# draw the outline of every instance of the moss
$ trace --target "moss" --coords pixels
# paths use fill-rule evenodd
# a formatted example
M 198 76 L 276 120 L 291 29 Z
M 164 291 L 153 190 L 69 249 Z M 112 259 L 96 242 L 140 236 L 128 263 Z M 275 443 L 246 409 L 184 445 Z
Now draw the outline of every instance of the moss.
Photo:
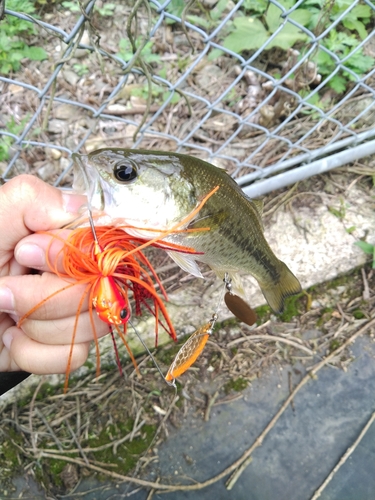
M 357 309 L 359 310 L 352 311 L 354 312 L 352 313 L 355 319 L 362 319 L 366 317 L 365 312 L 364 314 L 361 310 Z
M 361 295 L 361 266 L 356 268 L 349 273 L 344 275 L 339 276 L 334 279 L 330 281 L 315 285 L 309 288 L 308 292 L 312 293 L 316 296 L 326 295 L 327 290 L 334 290 L 341 286 L 345 286 L 346 292 L 344 292 L 351 296 L 347 298 L 354 298 Z
M 226 319 L 221 322 L 218 322 L 216 323 L 213 331 L 217 331 L 222 328 L 234 327 L 239 325 L 241 322 L 236 317 L 233 317 Z
M 316 324 L 318 326 L 316 327 L 320 327 L 330 320 L 332 316 L 334 309 L 330 307 L 326 307 L 321 311 L 321 315 Z
M 260 325 L 267 321 L 269 319 L 272 312 L 271 308 L 267 305 L 263 305 L 255 309 L 255 310 L 257 317 L 257 325 Z
M 88 359 L 84 364 L 83 366 L 89 369 L 89 370 L 93 370 L 95 367 L 95 363 Z
M 245 379 L 241 377 L 238 377 L 240 378 L 229 380 L 224 386 L 224 390 L 226 394 L 229 394 L 232 390 L 238 392 L 239 392 L 247 388 L 248 384 L 248 380 Z
M 53 385 L 47 382 L 43 383 L 38 392 L 36 398 L 37 401 L 45 401 L 49 396 L 53 396 L 56 394 L 60 393 L 61 389 L 63 388 L 63 384 L 61 384 Z
M 340 347 L 341 343 L 339 340 L 335 339 L 330 342 L 330 351 L 334 351 L 338 348 Z
M 305 304 L 306 300 L 306 293 L 302 291 L 302 293 L 289 297 L 285 300 L 283 313 L 279 316 L 282 322 L 289 322 L 292 318 L 298 316 L 302 314 L 306 308 Z
M 0 483 L 6 482 L 6 480 L 11 478 L 16 472 L 20 470 L 19 458 L 19 448 L 16 446 L 22 444 L 22 435 L 15 430 L 15 429 L 11 427 L 6 430 L 2 436 L 0 443 L 0 462 L 2 466 L 0 470 Z
M 154 357 L 159 361 L 157 362 L 163 363 L 168 366 L 171 364 L 182 345 L 187 341 L 188 335 L 186 335 L 180 340 L 178 342 L 163 348 L 153 353 Z
M 152 441 L 154 435 L 156 431 L 156 426 L 150 425 L 144 425 L 141 430 L 141 436 L 134 439 L 130 442 L 128 441 L 120 445 L 117 449 L 116 455 L 114 455 L 112 446 L 102 450 L 92 452 L 93 457 L 97 460 L 104 463 L 113 464 L 117 465 L 116 472 L 126 474 L 135 467 L 140 456 L 148 447 Z M 92 448 L 96 448 L 107 444 L 114 441 L 114 436 L 124 436 L 132 431 L 134 422 L 131 418 L 125 422 L 117 422 L 116 425 L 110 424 L 97 435 L 89 438 L 88 446 Z
M 61 477 L 61 473 L 65 467 L 67 463 L 67 462 L 61 460 L 53 459 L 49 459 L 48 462 L 45 462 L 46 471 L 51 480 L 52 484 L 53 484 L 57 487 L 59 487 L 63 486 L 63 483 Z

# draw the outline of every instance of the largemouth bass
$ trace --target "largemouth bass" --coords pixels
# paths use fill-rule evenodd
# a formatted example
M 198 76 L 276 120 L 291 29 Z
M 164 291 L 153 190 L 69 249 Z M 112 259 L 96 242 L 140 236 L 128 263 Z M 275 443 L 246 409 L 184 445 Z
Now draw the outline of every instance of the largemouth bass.
M 107 214 L 112 220 L 132 225 L 140 228 L 145 227 L 163 230 L 168 229 L 192 212 L 207 193 L 219 185 L 218 191 L 210 197 L 193 221 L 188 224 L 189 230 L 210 227 L 210 231 L 182 232 L 168 236 L 166 241 L 193 248 L 198 254 L 188 254 L 177 252 L 167 252 L 183 269 L 196 276 L 202 276 L 196 261 L 206 262 L 222 280 L 226 272 L 232 281 L 234 292 L 244 296 L 240 273 L 250 274 L 255 277 L 270 307 L 277 313 L 282 312 L 285 297 L 301 292 L 300 283 L 284 263 L 275 256 L 264 237 L 260 203 L 249 199 L 235 182 L 225 171 L 202 160 L 178 153 L 114 148 L 104 148 L 85 155 L 73 154 L 75 165 L 73 189 L 87 194 L 90 206 Z M 139 230 L 142 236 L 152 238 L 156 236 L 155 232 L 147 234 Z

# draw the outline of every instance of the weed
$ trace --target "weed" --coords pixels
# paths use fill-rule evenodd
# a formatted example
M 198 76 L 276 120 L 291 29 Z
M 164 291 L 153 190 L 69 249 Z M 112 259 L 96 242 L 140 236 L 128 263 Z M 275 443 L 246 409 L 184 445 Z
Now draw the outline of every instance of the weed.
M 98 13 L 101 16 L 106 17 L 113 16 L 114 11 L 116 6 L 116 4 L 103 2 L 101 6 L 95 5 L 94 8 L 94 12 Z M 81 13 L 81 9 L 78 1 L 71 1 L 67 0 L 67 1 L 62 2 L 62 6 L 66 9 L 70 10 L 73 13 Z M 39 3 L 41 3 L 41 0 L 38 0 Z
M 119 43 L 119 47 L 120 51 L 116 55 L 121 58 L 125 63 L 131 60 L 134 54 L 133 55 L 132 45 L 128 39 L 122 38 Z M 153 41 L 148 41 L 145 45 L 142 50 L 141 55 L 143 61 L 149 64 L 155 62 L 160 62 L 160 55 L 152 52 Z M 135 42 L 136 46 L 142 41 L 139 37 Z
M 375 245 L 368 243 L 364 241 L 358 241 L 354 243 L 357 246 L 364 252 L 367 254 L 373 255 L 372 256 L 372 268 L 375 269 Z
M 30 46 L 26 39 L 27 37 L 36 33 L 36 30 L 32 22 L 26 21 L 14 16 L 7 15 L 5 21 L 1 22 L 0 39 L 0 74 L 9 74 L 10 72 L 20 70 L 22 59 L 41 60 L 47 59 L 47 52 L 41 47 Z M 32 1 L 28 0 L 7 0 L 7 8 L 11 10 L 35 16 L 35 7 Z
M 112 16 L 114 12 L 116 5 L 115 3 L 111 3 L 103 2 L 102 6 L 100 7 L 96 5 L 95 4 L 94 10 L 96 10 L 101 16 L 106 17 Z
M 205 11 L 205 16 L 197 15 L 187 15 L 187 20 L 195 24 L 195 25 L 203 27 L 207 31 L 215 27 L 222 18 L 223 17 L 223 13 L 228 4 L 227 0 L 219 0 L 214 9 L 210 9 Z
M 338 208 L 332 206 L 328 206 L 328 208 L 329 212 L 339 219 L 342 220 L 345 218 L 346 212 L 346 208 L 347 208 L 343 200 L 341 198 L 340 203 L 340 207 Z
M 328 35 L 321 40 L 321 45 L 312 59 L 316 64 L 319 72 L 323 77 L 327 77 L 327 86 L 333 89 L 339 94 L 345 91 L 349 81 L 355 81 L 374 66 L 375 61 L 373 57 L 364 54 L 360 45 L 367 35 L 367 26 L 371 21 L 371 8 L 367 5 L 358 5 L 346 12 L 352 4 L 352 0 L 341 0 L 337 2 L 328 2 L 324 0 L 307 0 L 299 7 L 288 14 L 288 19 L 295 22 L 311 31 L 315 31 L 319 34 L 329 27 L 330 23 L 340 18 L 340 23 L 334 28 L 330 30 Z M 287 50 L 309 39 L 309 35 L 304 30 L 290 22 L 286 22 L 281 16 L 283 7 L 287 11 L 295 5 L 295 0 L 279 0 L 278 5 L 264 1 L 245 0 L 237 15 L 228 26 L 229 33 L 222 30 L 223 37 L 222 46 L 236 53 L 260 49 L 263 45 L 266 51 L 276 47 Z M 206 29 L 218 22 L 211 12 L 209 20 L 196 16 L 187 17 L 192 21 Z M 220 49 L 215 49 L 209 54 L 209 59 L 213 60 L 223 53 Z M 315 97 L 314 105 L 320 107 L 319 97 Z M 341 68 L 337 72 L 337 67 L 343 61 Z
M 333 28 L 326 39 L 324 39 L 323 46 L 336 56 L 334 57 L 328 52 L 323 49 L 320 49 L 315 59 L 320 73 L 324 76 L 332 75 L 329 79 L 327 85 L 340 94 L 346 90 L 347 82 L 357 80 L 357 75 L 361 75 L 374 66 L 374 58 L 363 54 L 362 49 L 357 49 L 360 43 L 353 35 L 342 32 L 338 32 Z M 348 57 L 351 56 L 343 63 L 343 67 L 349 70 L 342 69 L 334 74 L 338 64 L 336 58 L 342 60 Z
M 29 119 L 30 114 L 27 114 L 18 124 L 13 117 L 6 123 L 5 128 L 6 131 L 12 134 L 17 135 L 23 130 L 26 124 Z M 5 161 L 9 159 L 10 153 L 10 149 L 14 141 L 14 140 L 11 136 L 1 135 L 2 139 L 0 143 L 0 161 Z
M 88 65 L 82 64 L 77 63 L 73 65 L 73 69 L 78 76 L 82 76 L 88 73 L 89 71 Z
M 67 9 L 74 13 L 75 12 L 81 12 L 81 10 L 78 2 L 72 1 L 64 1 L 63 3 L 62 1 L 62 6 L 66 9 Z
M 308 36 L 292 23 L 286 23 L 276 36 L 268 42 L 270 38 L 280 27 L 284 21 L 280 18 L 281 12 L 280 8 L 272 3 L 263 13 L 258 9 L 250 16 L 243 16 L 235 18 L 230 28 L 230 33 L 223 39 L 222 46 L 237 53 L 247 50 L 258 50 L 262 45 L 267 44 L 265 48 L 269 50 L 276 47 L 286 50 L 292 47 L 297 41 L 302 42 L 307 40 Z M 303 26 L 307 26 L 310 22 L 312 13 L 305 9 L 298 8 L 287 17 L 292 20 Z M 290 0 L 280 0 L 279 3 L 286 9 L 293 6 L 294 2 Z M 211 57 L 218 56 L 222 51 L 216 50 Z M 262 13 L 262 20 L 257 17 Z M 249 7 L 251 2 L 247 2 Z

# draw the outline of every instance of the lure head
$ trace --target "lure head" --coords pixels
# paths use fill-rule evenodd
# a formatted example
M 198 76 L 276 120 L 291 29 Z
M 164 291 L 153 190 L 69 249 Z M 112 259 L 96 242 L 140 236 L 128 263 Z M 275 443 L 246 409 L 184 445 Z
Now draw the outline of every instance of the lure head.
M 102 277 L 94 287 L 93 290 L 93 297 L 92 302 L 100 319 L 107 324 L 118 325 L 127 323 L 130 318 L 131 312 L 127 297 L 124 291 L 118 286 L 113 278 L 109 276 L 110 277 Z

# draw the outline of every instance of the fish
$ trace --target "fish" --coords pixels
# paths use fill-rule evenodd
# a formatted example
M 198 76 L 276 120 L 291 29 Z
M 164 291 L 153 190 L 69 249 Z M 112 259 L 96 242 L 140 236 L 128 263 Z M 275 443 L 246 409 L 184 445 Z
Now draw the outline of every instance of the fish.
M 163 241 L 194 248 L 195 254 L 167 250 L 172 259 L 183 269 L 195 276 L 202 277 L 197 261 L 205 263 L 222 279 L 227 275 L 232 283 L 232 293 L 246 299 L 241 276 L 248 273 L 256 279 L 267 302 L 275 313 L 282 313 L 286 297 L 302 292 L 300 282 L 285 264 L 276 257 L 265 238 L 262 220 L 262 203 L 246 196 L 236 182 L 226 171 L 203 160 L 179 153 L 145 150 L 136 150 L 117 148 L 103 148 L 85 155 L 76 153 L 72 155 L 74 163 L 74 176 L 73 189 L 77 192 L 86 194 L 90 208 L 106 215 L 114 223 L 131 225 L 135 236 L 153 239 L 157 231 L 165 231 L 192 212 L 209 191 L 218 186 L 217 192 L 209 198 L 193 219 L 189 221 L 183 231 L 171 233 Z M 152 228 L 154 232 L 148 232 L 143 228 Z

